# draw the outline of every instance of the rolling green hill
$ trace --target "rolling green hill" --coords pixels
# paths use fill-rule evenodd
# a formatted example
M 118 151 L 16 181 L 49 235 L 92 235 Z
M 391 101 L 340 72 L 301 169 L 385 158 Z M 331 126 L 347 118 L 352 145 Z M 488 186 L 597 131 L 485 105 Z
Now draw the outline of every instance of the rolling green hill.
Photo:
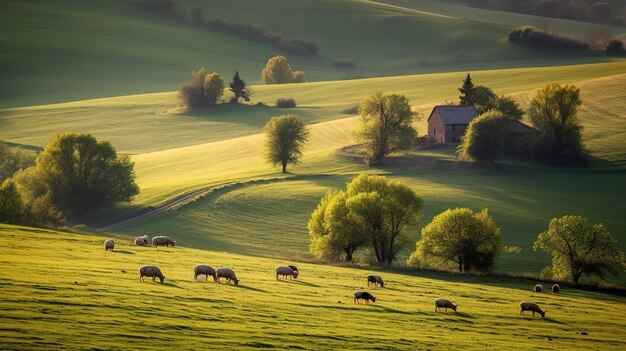
M 236 68 L 249 83 L 259 83 L 261 70 L 268 59 L 278 53 L 275 48 L 205 28 L 177 19 L 138 12 L 123 0 L 88 2 L 75 0 L 49 1 L 36 0 L 18 1 L 2 0 L 0 17 L 0 78 L 3 82 L 0 92 L 0 107 L 30 106 L 46 103 L 82 100 L 92 98 L 174 90 L 182 82 L 188 80 L 191 71 L 201 66 L 220 72 L 228 79 Z M 513 26 L 440 15 L 366 1 L 317 0 L 313 1 L 276 0 L 257 2 L 239 0 L 225 1 L 179 1 L 181 11 L 187 12 L 194 7 L 202 8 L 208 19 L 218 18 L 264 26 L 269 30 L 281 32 L 288 38 L 303 38 L 320 46 L 320 57 L 308 58 L 289 55 L 290 62 L 314 81 L 423 72 L 436 72 L 484 68 L 519 67 L 605 61 L 610 58 L 600 55 L 582 56 L 558 53 L 548 53 L 507 44 L 502 40 Z M 358 68 L 350 70 L 334 68 L 333 63 L 339 61 L 355 62 Z
M 479 278 L 469 279 L 461 275 L 424 273 L 414 276 L 382 271 L 387 287 L 367 289 L 365 278 L 369 270 L 290 262 L 297 264 L 302 275 L 296 281 L 275 281 L 274 267 L 286 261 L 198 250 L 183 247 L 167 248 L 137 247 L 117 238 L 115 251 L 104 252 L 103 237 L 5 225 L 0 224 L 0 341 L 0 349 L 23 350 L 52 349 L 194 349 L 200 348 L 248 350 L 262 348 L 317 350 L 326 349 L 421 349 L 446 350 L 462 347 L 466 349 L 585 349 L 621 350 L 625 341 L 622 331 L 626 326 L 622 313 L 626 307 L 623 297 L 563 288 L 560 294 L 530 292 L 533 282 L 502 283 Z M 241 281 L 238 286 L 193 280 L 193 266 L 198 263 L 233 267 Z M 165 283 L 139 282 L 137 269 L 145 264 L 158 264 L 165 276 Z M 534 301 L 547 310 L 546 319 L 518 316 L 518 304 L 522 301 Z M 433 299 L 446 296 L 460 305 L 457 313 L 434 312 Z M 369 304 L 353 304 L 352 291 L 365 288 L 377 296 L 377 302 Z

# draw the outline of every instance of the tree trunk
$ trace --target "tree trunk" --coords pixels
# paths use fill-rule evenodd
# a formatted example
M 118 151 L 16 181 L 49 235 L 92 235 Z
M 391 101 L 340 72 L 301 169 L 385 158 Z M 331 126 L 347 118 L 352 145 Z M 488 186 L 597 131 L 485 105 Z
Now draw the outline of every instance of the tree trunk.
M 284 161 L 282 163 L 282 173 L 287 173 L 286 170 L 287 163 L 288 162 Z
M 459 267 L 458 265 L 459 272 L 463 272 L 463 259 L 461 258 L 459 258 Z
M 578 272 L 579 273 L 572 273 L 572 276 L 574 283 L 578 283 L 582 273 Z

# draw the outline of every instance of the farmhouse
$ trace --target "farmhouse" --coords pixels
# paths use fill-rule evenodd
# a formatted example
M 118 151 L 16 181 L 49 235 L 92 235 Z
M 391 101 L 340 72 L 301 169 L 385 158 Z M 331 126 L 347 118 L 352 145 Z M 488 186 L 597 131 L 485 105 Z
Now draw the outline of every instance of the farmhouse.
M 428 119 L 428 136 L 433 138 L 442 143 L 459 143 L 461 136 L 463 136 L 469 123 L 477 116 L 477 110 L 472 106 L 463 106 L 447 105 L 445 106 L 435 106 L 432 111 Z

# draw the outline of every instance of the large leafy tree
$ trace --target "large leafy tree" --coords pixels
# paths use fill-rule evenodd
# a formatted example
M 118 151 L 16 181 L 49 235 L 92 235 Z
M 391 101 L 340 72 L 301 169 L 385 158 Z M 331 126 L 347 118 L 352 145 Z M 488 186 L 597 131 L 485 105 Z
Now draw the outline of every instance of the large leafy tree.
M 320 257 L 330 257 L 339 253 L 343 253 L 346 260 L 351 260 L 355 250 L 362 247 L 370 248 L 379 264 L 390 265 L 395 259 L 398 253 L 411 238 L 413 233 L 419 222 L 422 210 L 422 200 L 410 187 L 398 181 L 391 181 L 384 177 L 361 174 L 353 179 L 347 186 L 346 191 L 334 192 L 326 195 L 313 213 L 309 222 L 309 232 L 312 240 L 311 251 Z M 332 253 L 326 256 L 325 252 Z
M 490 99 L 486 106 L 486 111 L 498 111 L 508 118 L 514 120 L 519 120 L 523 117 L 524 113 L 519 104 L 514 98 L 509 96 L 501 95 Z
M 377 91 L 366 97 L 361 103 L 359 109 L 361 123 L 355 133 L 358 141 L 364 143 L 366 150 L 366 161 L 372 165 L 378 164 L 388 155 L 393 152 L 410 147 L 416 136 L 416 130 L 412 127 L 413 115 L 409 102 L 406 96 L 397 94 L 385 93 L 381 91 Z
M 286 173 L 287 164 L 295 164 L 299 163 L 303 153 L 304 144 L 308 141 L 309 131 L 305 124 L 304 119 L 296 115 L 282 115 L 273 117 L 265 124 L 264 128 L 266 141 L 265 142 L 265 152 L 266 160 L 273 165 L 282 164 L 282 173 Z
M 456 266 L 460 272 L 478 271 L 482 272 L 487 271 L 492 267 L 496 259 L 502 252 L 504 248 L 500 231 L 493 219 L 489 215 L 487 209 L 474 213 L 471 209 L 465 208 L 447 209 L 438 215 L 421 231 L 421 239 L 417 242 L 416 251 L 412 253 L 407 263 L 411 266 L 421 266 L 451 269 Z
M 503 151 L 504 147 L 504 128 L 508 120 L 500 111 L 489 111 L 471 121 L 465 134 L 462 138 L 457 150 L 458 156 L 462 159 L 478 163 L 490 165 L 494 164 Z
M 281 55 L 278 55 L 269 59 L 265 67 L 262 71 L 262 79 L 265 84 L 275 84 L 296 83 L 307 82 L 304 72 L 293 70 L 286 57 Z
M 0 223 L 22 223 L 26 221 L 26 217 L 27 208 L 18 192 L 17 187 L 14 181 L 10 179 L 6 179 L 0 186 Z
M 491 88 L 482 85 L 478 85 L 473 88 L 474 102 L 474 106 L 479 114 L 486 112 L 489 108 L 489 102 L 493 99 L 497 97 Z
M 216 104 L 219 98 L 223 95 L 224 87 L 224 82 L 221 76 L 215 72 L 207 72 L 206 68 L 202 68 L 197 71 L 192 72 L 192 81 L 182 84 L 179 88 L 179 98 L 186 107 L 193 108 L 205 107 L 207 106 Z
M 543 250 L 552 256 L 552 275 L 557 279 L 569 279 L 578 283 L 583 275 L 595 276 L 603 278 L 610 273 L 616 274 L 624 264 L 624 253 L 617 250 L 617 244 L 605 226 L 601 224 L 593 224 L 585 217 L 569 215 L 558 218 L 553 218 L 550 222 L 546 231 L 540 233 L 534 244 L 534 250 Z
M 549 83 L 539 90 L 530 102 L 528 114 L 533 125 L 541 134 L 534 143 L 532 149 L 535 156 L 554 163 L 564 163 L 580 161 L 584 158 L 585 153 L 582 141 L 582 125 L 577 117 L 577 109 L 582 103 L 579 89 L 572 85 L 561 85 L 557 83 Z
M 134 165 L 127 156 L 119 156 L 109 141 L 99 141 L 94 137 L 88 134 L 78 134 L 70 133 L 57 135 L 45 148 L 41 154 L 37 157 L 35 166 L 24 171 L 17 179 L 21 186 L 27 189 L 25 193 L 29 195 L 31 201 L 48 196 L 52 205 L 59 208 L 67 215 L 79 215 L 103 207 L 109 207 L 120 201 L 128 201 L 140 191 L 135 181 Z

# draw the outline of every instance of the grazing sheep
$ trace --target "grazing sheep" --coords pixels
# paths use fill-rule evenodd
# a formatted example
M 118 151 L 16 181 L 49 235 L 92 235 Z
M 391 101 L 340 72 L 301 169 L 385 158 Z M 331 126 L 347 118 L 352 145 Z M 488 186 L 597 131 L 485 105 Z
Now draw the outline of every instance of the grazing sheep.
M 276 274 L 276 278 L 278 281 L 279 276 L 283 276 L 283 278 L 287 279 L 287 276 L 291 277 L 291 279 L 297 279 L 298 275 L 298 271 L 293 269 L 288 266 L 277 266 L 275 270 Z
M 236 276 L 234 272 L 231 268 L 224 267 L 220 267 L 216 269 L 216 281 L 219 282 L 222 277 L 226 278 L 228 284 L 232 283 L 233 281 L 235 285 L 238 285 L 239 281 L 240 281 Z
M 160 246 L 164 246 L 169 247 L 170 245 L 175 248 L 176 241 L 174 241 L 170 238 L 166 236 L 156 236 L 152 238 L 152 245 L 156 247 Z
M 145 276 L 147 277 L 151 277 L 154 282 L 156 277 L 158 277 L 159 278 L 161 283 L 163 282 L 165 278 L 158 266 L 150 265 L 146 265 L 141 267 L 139 271 L 140 275 L 140 281 L 144 281 L 143 277 Z
M 144 236 L 139 236 L 135 237 L 134 241 L 135 245 L 140 246 L 144 246 L 148 244 L 149 240 L 148 236 L 146 235 L 142 235 Z
M 359 300 L 362 299 L 366 300 L 366 303 L 369 304 L 369 301 L 375 302 L 376 300 L 376 298 L 374 296 L 367 292 L 360 291 L 356 291 L 354 294 L 354 303 L 359 303 L 358 299 Z
M 547 310 L 545 311 L 541 310 L 539 306 L 535 303 L 527 302 L 522 302 L 519 304 L 520 310 L 520 315 L 524 316 L 524 311 L 531 311 L 532 313 L 533 319 L 536 312 L 537 313 L 541 314 L 542 318 L 545 317 L 545 312 L 546 314 Z
M 534 292 L 538 292 L 539 293 L 543 292 L 543 286 L 540 284 L 536 284 L 538 285 L 535 285 L 532 291 Z
M 208 276 L 212 276 L 214 281 L 216 281 L 216 271 L 211 267 L 207 265 L 199 265 L 201 264 L 194 266 L 194 280 L 196 280 L 197 279 L 199 275 L 206 275 L 206 279 L 204 280 L 208 280 Z
M 370 283 L 376 286 L 384 287 L 384 282 L 380 275 L 372 274 L 370 275 L 368 275 L 367 278 L 368 286 L 370 286 Z
M 440 308 L 444 308 L 446 313 L 447 313 L 447 309 L 449 308 L 455 311 L 456 313 L 458 304 L 455 304 L 450 301 L 446 299 L 438 299 L 434 301 L 435 303 L 435 312 L 439 311 Z
M 111 252 L 114 248 L 115 244 L 113 239 L 108 239 L 104 241 L 104 246 L 106 251 L 111 250 Z
M 552 287 L 552 292 L 555 293 L 559 293 L 560 291 L 560 286 L 558 284 L 554 284 Z
M 293 271 L 298 272 L 299 272 L 299 271 L 297 267 L 293 265 L 291 265 L 287 266 L 293 270 Z

